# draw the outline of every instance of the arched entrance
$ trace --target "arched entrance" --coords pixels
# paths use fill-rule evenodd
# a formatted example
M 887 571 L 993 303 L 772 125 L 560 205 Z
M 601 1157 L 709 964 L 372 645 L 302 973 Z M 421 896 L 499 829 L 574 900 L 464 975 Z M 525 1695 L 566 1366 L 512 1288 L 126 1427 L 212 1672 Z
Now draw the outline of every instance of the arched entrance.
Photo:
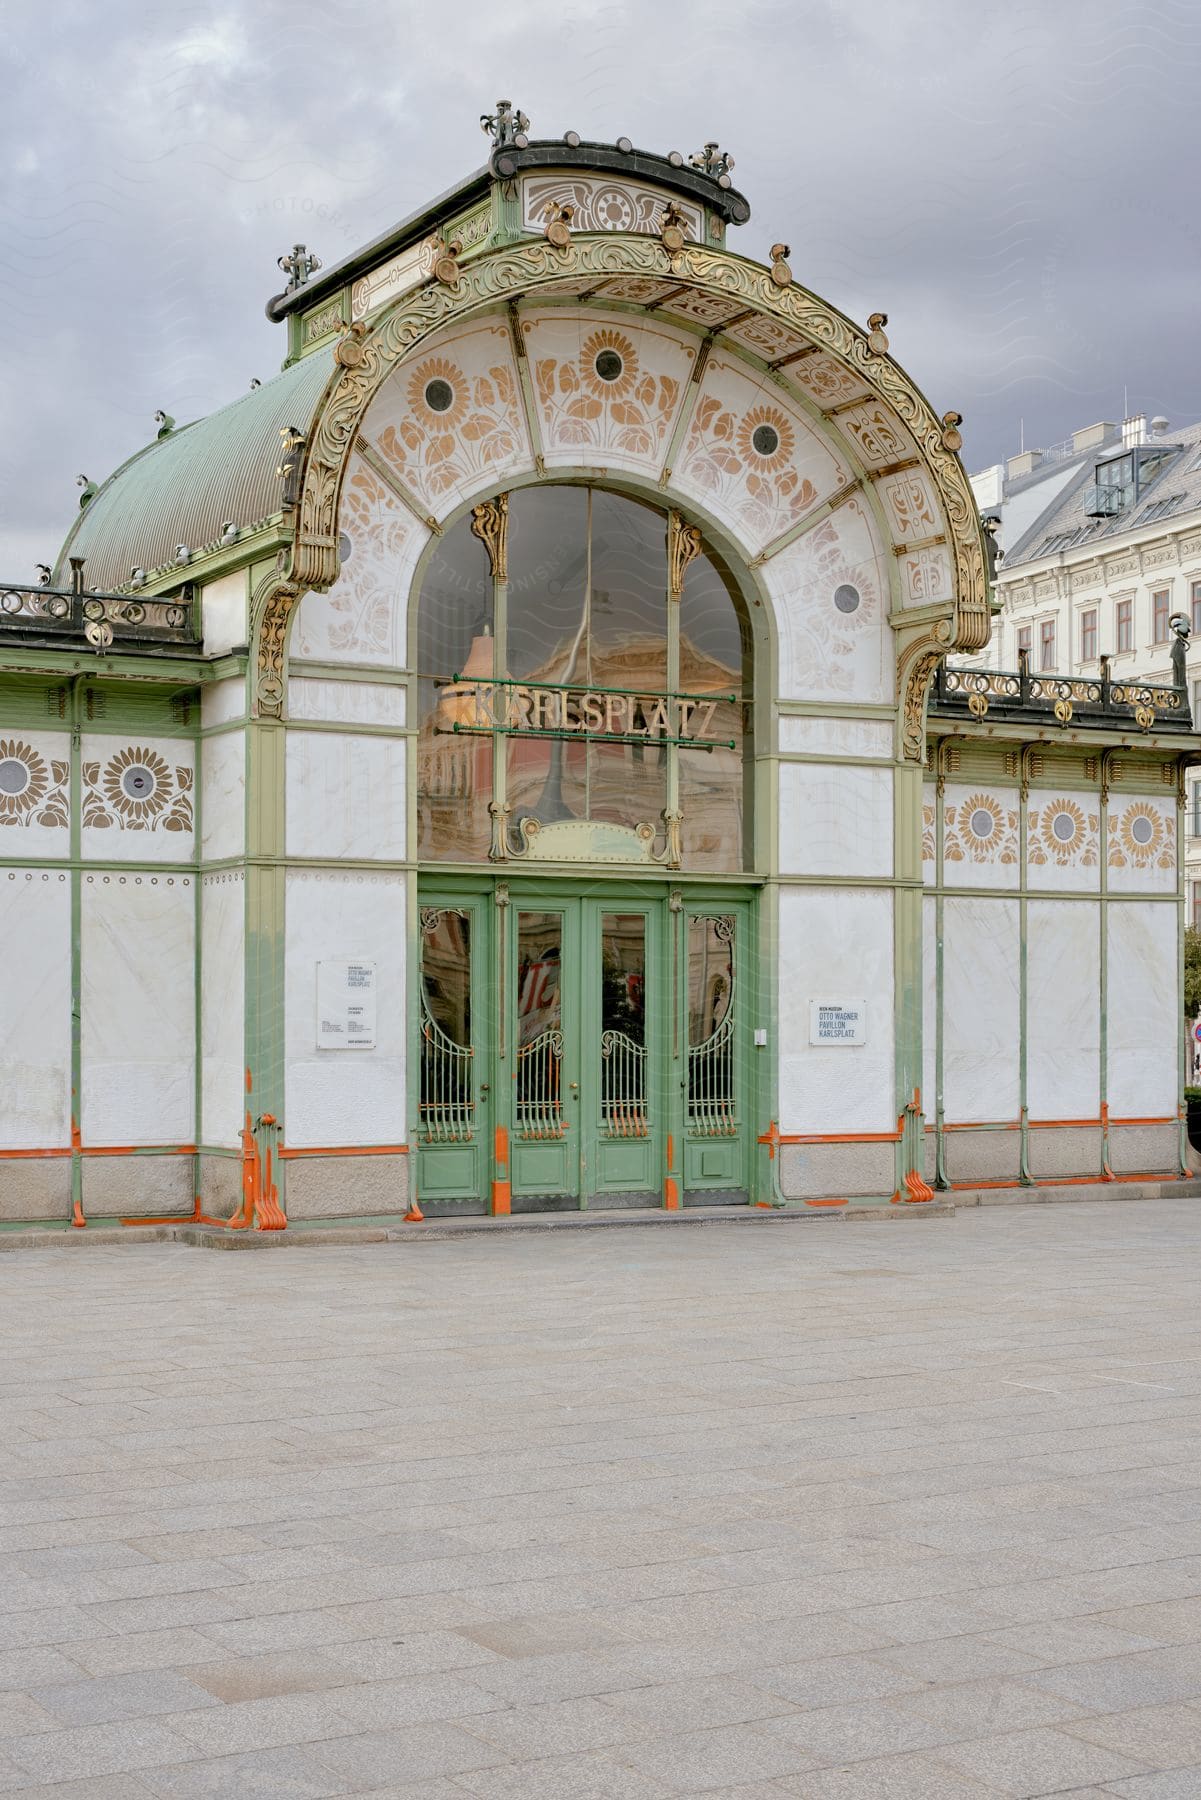
M 600 486 L 577 482 L 530 487 L 474 505 L 435 545 L 416 581 L 412 652 L 418 707 L 416 790 L 420 951 L 416 1116 L 419 1190 L 424 1206 L 450 1210 L 745 1202 L 750 1191 L 753 1120 L 750 993 L 755 956 L 755 894 L 742 872 L 753 865 L 753 649 L 749 614 L 736 582 L 679 514 Z

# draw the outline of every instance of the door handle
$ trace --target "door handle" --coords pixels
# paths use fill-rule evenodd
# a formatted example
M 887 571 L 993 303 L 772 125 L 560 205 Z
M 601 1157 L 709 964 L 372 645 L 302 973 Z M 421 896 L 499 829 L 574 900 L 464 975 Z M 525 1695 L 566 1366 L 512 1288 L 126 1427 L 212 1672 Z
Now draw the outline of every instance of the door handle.
M 571 1092 L 578 1093 L 578 1082 L 572 1081 L 568 1084 Z
M 490 1084 L 486 1082 L 480 1083 L 479 1092 L 482 1094 L 486 1094 L 490 1092 Z

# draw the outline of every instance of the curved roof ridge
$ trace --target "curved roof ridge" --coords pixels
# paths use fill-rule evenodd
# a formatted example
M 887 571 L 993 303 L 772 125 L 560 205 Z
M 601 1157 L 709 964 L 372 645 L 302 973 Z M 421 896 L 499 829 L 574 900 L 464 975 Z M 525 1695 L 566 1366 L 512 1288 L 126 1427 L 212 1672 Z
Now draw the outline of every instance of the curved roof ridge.
M 69 556 L 84 556 L 86 586 L 110 591 L 126 586 L 133 566 L 152 571 L 172 563 L 180 543 L 194 551 L 218 541 L 228 520 L 245 531 L 278 513 L 282 504 L 279 477 L 280 432 L 291 425 L 305 433 L 333 367 L 332 351 L 315 351 L 209 414 L 141 447 L 112 472 L 74 523 L 56 560 L 54 578 L 59 583 Z

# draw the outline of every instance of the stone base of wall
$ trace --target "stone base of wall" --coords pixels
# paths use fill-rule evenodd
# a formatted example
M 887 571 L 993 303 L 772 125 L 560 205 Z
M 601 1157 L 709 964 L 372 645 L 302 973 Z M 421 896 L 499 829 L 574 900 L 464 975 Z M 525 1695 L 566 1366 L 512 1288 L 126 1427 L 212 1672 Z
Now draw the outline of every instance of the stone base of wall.
M 1168 1172 L 1179 1173 L 1179 1128 L 1175 1122 L 1165 1125 L 1141 1126 L 1111 1125 L 1109 1131 L 1109 1164 L 1115 1175 Z
M 190 1154 L 153 1156 L 84 1156 L 81 1185 L 85 1217 L 122 1217 L 191 1216 L 194 1209 L 194 1159 Z
M 209 1217 L 227 1219 L 239 1208 L 242 1197 L 242 1171 L 240 1155 L 223 1156 L 203 1155 L 197 1159 L 199 1168 L 198 1187 L 202 1212 Z
M 954 1130 L 944 1132 L 944 1164 L 948 1179 L 952 1184 L 980 1181 L 1017 1181 L 1020 1175 L 1021 1159 L 1021 1134 L 1017 1129 L 992 1131 Z
M 789 1199 L 840 1197 L 891 1196 L 895 1188 L 895 1145 L 888 1143 L 781 1145 L 779 1175 L 781 1191 Z
M 1102 1167 L 1102 1135 L 1100 1126 L 1092 1127 L 1069 1127 L 1041 1130 L 1033 1126 L 1029 1132 L 1028 1162 L 1032 1177 L 1036 1180 L 1093 1176 L 1100 1176 Z
M 405 1155 L 369 1155 L 298 1157 L 285 1161 L 284 1207 L 289 1220 L 347 1217 L 370 1217 L 405 1213 L 409 1205 L 409 1157 Z
M 71 1168 L 70 1157 L 47 1158 L 0 1158 L 0 1223 L 32 1221 L 67 1220 L 71 1214 Z

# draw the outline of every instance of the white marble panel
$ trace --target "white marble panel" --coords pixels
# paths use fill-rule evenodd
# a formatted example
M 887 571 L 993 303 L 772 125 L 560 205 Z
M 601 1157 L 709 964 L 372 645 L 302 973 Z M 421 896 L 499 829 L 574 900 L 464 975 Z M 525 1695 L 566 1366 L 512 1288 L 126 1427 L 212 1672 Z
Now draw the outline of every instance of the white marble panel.
M 1180 1019 L 1176 907 L 1170 903 L 1111 902 L 1107 908 L 1107 1049 L 1107 1102 L 1111 1118 L 1166 1118 L 1175 1115 L 1178 1101 Z
M 971 782 L 947 783 L 943 795 L 943 884 L 949 887 L 958 886 L 1018 889 L 1020 885 L 1020 803 L 1018 789 Z
M 406 854 L 405 740 L 392 738 L 296 730 L 288 732 L 286 748 L 286 846 L 289 856 L 400 861 Z
M 200 739 L 200 758 L 202 781 L 201 816 L 201 856 L 203 861 L 213 861 L 242 855 L 245 844 L 245 771 L 246 741 L 243 732 L 236 731 Z
M 1177 843 L 1175 795 L 1153 794 L 1128 795 L 1111 789 L 1108 806 L 1107 886 L 1110 892 L 1174 893 L 1177 886 Z
M 244 677 L 238 676 L 217 682 L 207 683 L 201 688 L 201 725 L 207 729 L 228 723 L 246 716 L 246 682 Z
M 893 870 L 893 773 L 890 768 L 814 763 L 783 763 L 779 769 L 779 855 L 782 874 L 890 876 Z
M 782 753 L 805 753 L 840 759 L 893 758 L 894 726 L 890 720 L 878 719 L 842 718 L 827 716 L 781 714 L 779 721 L 779 748 Z
M 1098 791 L 1032 789 L 1029 796 L 1027 819 L 1027 878 L 1030 886 L 1069 892 L 1098 892 L 1100 883 L 1100 799 Z
M 406 692 L 404 686 L 362 681 L 344 681 L 294 677 L 288 683 L 288 712 L 291 719 L 403 728 L 405 722 Z
M 376 454 L 423 506 L 441 520 L 479 488 L 503 489 L 506 477 L 532 466 L 533 454 L 528 437 L 508 324 L 494 317 L 460 325 L 425 343 L 385 380 L 369 406 L 360 430 Z
M 781 697 L 836 702 L 842 700 L 871 704 L 892 701 L 895 689 L 895 651 L 889 613 L 888 570 L 868 508 L 860 496 L 852 496 L 827 518 L 768 561 L 761 572 L 772 599 L 779 646 L 779 688 Z
M 780 889 L 779 1035 L 779 1127 L 784 1133 L 848 1134 L 895 1130 L 897 1115 L 894 1064 L 893 898 L 891 892 L 848 889 Z M 815 1046 L 809 1043 L 810 999 L 864 999 L 868 1012 L 863 1045 Z
M 85 734 L 82 743 L 82 852 L 84 859 L 126 860 L 140 864 L 190 861 L 194 855 L 194 804 L 196 745 L 190 740 L 130 735 Z
M 195 934 L 194 877 L 132 872 L 127 875 L 93 873 L 83 876 L 81 934 L 82 974 L 82 1133 L 84 1146 L 177 1144 L 194 1142 L 195 1004 L 194 939 Z
M 339 532 L 348 553 L 334 586 L 326 594 L 306 593 L 297 607 L 290 640 L 292 659 L 405 667 L 409 597 L 417 562 L 431 534 L 356 451 L 351 457 L 340 505 Z
M 577 466 L 581 463 L 635 471 L 655 480 L 660 476 L 674 424 L 684 403 L 696 357 L 696 339 L 658 319 L 644 322 L 632 317 L 590 310 L 582 314 L 561 309 L 523 316 L 522 322 L 546 466 Z M 617 357 L 621 367 L 614 380 L 604 380 L 598 372 L 598 359 Z
M 754 554 L 784 533 L 850 480 L 850 463 L 834 444 L 821 434 L 803 408 L 767 375 L 759 376 L 740 360 L 716 354 L 708 362 L 673 471 L 672 487 L 695 499 L 728 526 L 740 543 Z
M 70 853 L 70 737 L 64 732 L 17 730 L 7 732 L 0 728 L 0 853 L 17 857 L 67 857 Z
M 944 1116 L 948 1124 L 1018 1120 L 1020 1111 L 1020 950 L 1019 905 L 1017 899 L 963 896 L 945 898 L 943 921 L 943 1077 Z
M 923 1109 L 928 1120 L 932 1120 L 936 1111 L 937 997 L 937 901 L 931 897 L 924 897 L 922 912 L 923 935 L 922 944 L 922 1099 Z
M 1100 1100 L 1100 903 L 1030 900 L 1027 910 L 1027 1108 L 1032 1120 L 1098 1119 Z
M 63 871 L 6 870 L 0 876 L 0 943 L 4 944 L 3 974 L 0 978 L 0 1148 L 44 1149 L 68 1147 L 70 1140 L 71 1034 L 71 911 L 69 878 Z
M 201 612 L 204 652 L 209 655 L 216 655 L 248 645 L 249 626 L 248 574 L 246 570 L 238 570 L 206 585 L 201 592 Z
M 402 1143 L 405 1139 L 406 1101 L 405 878 L 402 874 L 290 871 L 286 881 L 286 1142 L 293 1147 L 310 1148 Z M 375 1050 L 316 1050 L 316 965 L 321 959 L 365 959 L 376 963 L 377 1043 Z
M 237 1146 L 245 1112 L 244 982 L 245 886 L 242 870 L 227 870 L 203 876 L 201 892 L 201 986 L 200 990 L 201 1116 L 198 1141 L 209 1146 Z

